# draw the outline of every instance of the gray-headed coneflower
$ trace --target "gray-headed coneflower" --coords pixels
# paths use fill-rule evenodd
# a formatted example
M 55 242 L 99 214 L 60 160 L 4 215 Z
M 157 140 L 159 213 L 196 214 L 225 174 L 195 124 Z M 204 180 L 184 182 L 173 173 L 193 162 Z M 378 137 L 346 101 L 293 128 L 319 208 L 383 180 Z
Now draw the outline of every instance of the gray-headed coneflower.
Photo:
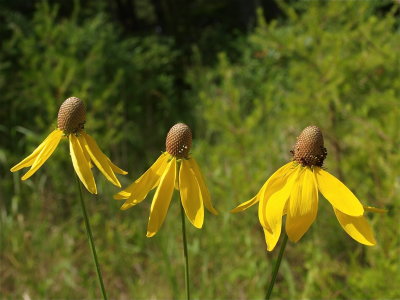
M 57 121 L 57 128 L 33 151 L 34 152 L 12 168 L 11 171 L 14 172 L 26 167 L 30 167 L 29 171 L 21 179 L 26 180 L 31 176 L 42 166 L 55 150 L 62 138 L 69 139 L 70 153 L 74 169 L 77 175 L 76 179 L 79 189 L 80 201 L 91 250 L 94 261 L 103 299 L 107 300 L 107 296 L 104 285 L 97 256 L 88 216 L 84 202 L 81 186 L 79 179 L 91 194 L 97 194 L 97 187 L 91 169 L 95 164 L 106 178 L 116 186 L 121 187 L 120 183 L 114 173 L 123 174 L 128 174 L 126 172 L 115 165 L 109 159 L 100 149 L 94 139 L 85 132 L 84 127 L 86 120 L 86 111 L 85 106 L 82 100 L 76 97 L 70 97 L 63 102 L 59 109 Z
M 59 110 L 57 122 L 57 128 L 27 157 L 15 166 L 10 169 L 14 172 L 26 167 L 30 167 L 29 171 L 22 177 L 23 181 L 30 177 L 42 166 L 55 150 L 62 138 L 66 138 L 69 140 L 70 150 L 73 166 L 79 178 L 90 193 L 97 194 L 97 190 L 94 178 L 91 170 L 92 164 L 96 165 L 106 178 L 116 186 L 121 187 L 119 182 L 114 173 L 123 174 L 128 173 L 119 168 L 111 162 L 109 158 L 101 151 L 94 139 L 87 134 L 84 129 L 84 125 L 86 120 L 86 111 L 84 103 L 81 99 L 74 97 L 70 97 L 63 102 Z
M 282 218 L 286 214 L 286 232 L 289 238 L 293 242 L 299 241 L 309 228 L 317 216 L 318 204 L 318 190 L 329 201 L 342 228 L 354 239 L 362 244 L 371 246 L 376 244 L 372 231 L 364 215 L 364 211 L 384 212 L 386 210 L 363 206 L 353 193 L 340 181 L 321 167 L 327 155 L 322 134 L 319 128 L 315 126 L 308 126 L 300 134 L 291 152 L 293 156 L 293 161 L 288 163 L 276 171 L 266 182 L 256 196 L 232 210 L 234 213 L 242 211 L 259 202 L 258 214 L 265 236 L 268 251 L 272 251 L 276 245 L 281 234 Z
M 163 152 L 153 165 L 138 179 L 125 189 L 114 196 L 115 200 L 126 200 L 120 209 L 125 210 L 143 201 L 151 190 L 157 188 L 155 192 L 151 206 L 147 230 L 147 237 L 152 237 L 157 233 L 163 223 L 167 213 L 173 193 L 174 187 L 180 191 L 181 201 L 183 207 L 186 215 L 192 224 L 197 228 L 201 228 L 204 220 L 204 206 L 212 213 L 216 215 L 217 213 L 211 202 L 210 195 L 199 167 L 195 160 L 190 155 L 190 151 L 192 143 L 192 134 L 190 129 L 186 124 L 178 123 L 169 130 L 166 140 L 166 152 Z

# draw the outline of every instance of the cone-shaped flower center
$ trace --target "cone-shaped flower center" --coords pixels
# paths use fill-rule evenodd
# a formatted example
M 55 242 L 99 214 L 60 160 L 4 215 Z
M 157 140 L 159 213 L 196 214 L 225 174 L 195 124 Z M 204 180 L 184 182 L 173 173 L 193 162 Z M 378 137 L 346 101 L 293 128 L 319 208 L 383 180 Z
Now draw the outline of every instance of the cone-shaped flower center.
M 83 129 L 85 124 L 86 116 L 86 110 L 83 101 L 76 97 L 70 97 L 64 101 L 60 107 L 58 114 L 57 126 L 61 130 L 66 134 L 76 133 Z
M 323 136 L 320 129 L 316 126 L 307 126 L 301 133 L 298 137 L 295 145 L 292 151 L 293 156 L 293 160 L 298 162 L 304 166 L 317 166 L 321 167 L 327 155 L 327 151 L 324 144 Z
M 166 142 L 166 151 L 173 156 L 180 158 L 187 158 L 192 144 L 192 134 L 190 128 L 186 124 L 182 123 L 178 123 L 172 127 L 169 131 L 167 135 Z

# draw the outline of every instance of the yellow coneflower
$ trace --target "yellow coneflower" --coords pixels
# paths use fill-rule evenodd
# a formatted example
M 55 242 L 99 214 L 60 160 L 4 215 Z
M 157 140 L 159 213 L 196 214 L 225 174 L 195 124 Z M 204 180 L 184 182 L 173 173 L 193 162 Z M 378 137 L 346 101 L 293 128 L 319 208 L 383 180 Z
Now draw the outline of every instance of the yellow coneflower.
M 265 236 L 268 251 L 272 251 L 276 245 L 281 233 L 282 217 L 286 214 L 286 233 L 292 242 L 298 242 L 314 221 L 316 217 L 318 208 L 318 190 L 329 201 L 341 226 L 353 239 L 362 244 L 371 246 L 376 244 L 375 238 L 368 222 L 364 215 L 364 211 L 385 212 L 384 210 L 362 205 L 353 193 L 340 181 L 321 167 L 327 155 L 322 134 L 319 128 L 315 126 L 309 126 L 302 131 L 292 151 L 293 161 L 278 169 L 266 182 L 256 196 L 232 210 L 234 213 L 242 211 L 259 202 L 258 214 Z
M 83 101 L 75 97 L 70 97 L 63 102 L 58 112 L 57 127 L 31 154 L 15 166 L 11 168 L 11 173 L 26 167 L 30 167 L 29 171 L 22 177 L 22 181 L 30 178 L 46 161 L 53 153 L 62 138 L 66 138 L 69 140 L 70 150 L 73 166 L 79 178 L 90 193 L 97 194 L 97 190 L 94 178 L 91 169 L 93 162 L 107 179 L 115 185 L 121 187 L 120 183 L 114 173 L 123 174 L 128 173 L 119 168 L 111 162 L 109 158 L 101 151 L 94 139 L 87 134 L 84 129 L 84 125 L 86 120 L 86 111 Z
M 216 215 L 219 214 L 212 205 L 209 192 L 205 183 L 199 167 L 194 158 L 189 155 L 192 143 L 192 134 L 190 129 L 186 124 L 178 123 L 171 128 L 167 135 L 166 142 L 166 152 L 162 153 L 153 165 L 138 179 L 125 189 L 113 197 L 118 200 L 124 199 L 126 200 L 120 209 L 125 210 L 143 201 L 152 189 L 157 188 L 154 195 L 150 210 L 147 232 L 147 237 L 152 237 L 157 233 L 165 219 L 171 200 L 174 188 L 180 191 L 181 201 L 183 207 L 186 215 L 190 222 L 197 228 L 201 228 L 204 220 L 204 206 L 212 213 Z

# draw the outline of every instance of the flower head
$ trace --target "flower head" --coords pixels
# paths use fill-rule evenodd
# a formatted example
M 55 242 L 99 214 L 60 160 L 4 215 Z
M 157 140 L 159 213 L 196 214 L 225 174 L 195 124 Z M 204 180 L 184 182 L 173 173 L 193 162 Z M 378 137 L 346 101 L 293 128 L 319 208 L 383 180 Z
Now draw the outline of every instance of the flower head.
M 84 125 L 86 121 L 86 109 L 84 104 L 82 100 L 78 98 L 74 97 L 70 97 L 64 101 L 60 107 L 58 114 L 57 123 L 57 127 L 61 130 L 67 135 L 73 133 L 77 133 L 84 129 Z
M 29 171 L 22 177 L 23 181 L 30 177 L 41 167 L 54 151 L 63 137 L 69 139 L 70 150 L 73 166 L 79 178 L 90 193 L 97 194 L 97 189 L 91 169 L 94 163 L 107 179 L 115 185 L 121 187 L 119 182 L 114 173 L 123 174 L 128 173 L 119 168 L 111 162 L 109 158 L 101 151 L 94 139 L 87 134 L 84 129 L 84 125 L 86 120 L 86 111 L 83 101 L 75 97 L 70 97 L 63 102 L 59 110 L 57 122 L 57 128 L 27 157 L 15 166 L 11 168 L 11 173 L 26 167 L 30 167 Z
M 293 156 L 293 161 L 278 169 L 266 182 L 256 196 L 232 210 L 232 212 L 242 211 L 259 202 L 258 216 L 264 231 L 268 251 L 272 251 L 276 245 L 281 233 L 282 217 L 286 214 L 286 233 L 291 241 L 296 242 L 305 234 L 317 216 L 319 191 L 329 201 L 342 228 L 354 239 L 362 244 L 371 246 L 376 244 L 372 231 L 364 215 L 364 211 L 384 212 L 384 210 L 363 206 L 353 193 L 340 181 L 329 173 L 321 168 L 327 155 L 322 134 L 319 128 L 315 126 L 309 126 L 301 132 L 291 152 Z
M 151 206 L 147 230 L 147 237 L 152 237 L 157 233 L 165 219 L 171 200 L 174 188 L 180 191 L 181 201 L 183 207 L 186 215 L 191 223 L 197 228 L 201 228 L 204 220 L 204 206 L 212 213 L 216 215 L 219 214 L 212 205 L 209 192 L 207 188 L 199 167 L 195 160 L 190 155 L 190 151 L 192 143 L 192 134 L 190 129 L 186 124 L 178 123 L 171 128 L 167 135 L 166 142 L 166 152 L 162 153 L 156 161 L 144 174 L 125 189 L 114 196 L 115 199 L 120 200 L 124 198 L 125 202 L 120 209 L 125 210 L 143 201 L 151 190 L 156 188 Z
M 327 151 L 324 145 L 324 141 L 323 136 L 320 130 L 317 126 L 307 126 L 302 132 L 297 139 L 297 141 L 293 148 L 291 152 L 293 155 L 293 160 L 296 161 L 304 166 L 308 166 L 310 167 L 315 166 L 322 167 L 324 161 L 327 155 Z

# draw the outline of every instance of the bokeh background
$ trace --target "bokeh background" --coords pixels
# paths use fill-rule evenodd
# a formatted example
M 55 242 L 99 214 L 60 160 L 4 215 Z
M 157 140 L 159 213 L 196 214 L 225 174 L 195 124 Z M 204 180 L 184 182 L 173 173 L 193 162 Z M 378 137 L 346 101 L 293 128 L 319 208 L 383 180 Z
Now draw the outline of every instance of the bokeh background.
M 24 172 L 10 173 L 9 168 L 26 156 L 55 128 L 58 108 L 65 99 L 73 95 L 84 100 L 88 110 L 86 128 L 109 157 L 130 174 L 119 179 L 124 187 L 145 171 L 165 148 L 165 135 L 174 123 L 182 121 L 191 126 L 194 136 L 192 153 L 202 168 L 215 205 L 221 213 L 216 217 L 207 213 L 203 230 L 188 226 L 189 249 L 193 299 L 262 299 L 277 252 L 267 253 L 256 206 L 236 216 L 228 211 L 254 195 L 272 172 L 289 160 L 291 148 L 301 130 L 312 123 L 323 129 L 328 156 L 325 165 L 327 170 L 345 182 L 364 204 L 387 208 L 387 214 L 367 214 L 379 243 L 374 247 L 362 246 L 350 238 L 339 225 L 329 204 L 321 198 L 317 220 L 298 244 L 289 243 L 273 294 L 278 299 L 400 299 L 400 195 L 400 22 L 398 1 L 331 1 L 193 0 L 5 1 L 0 3 L 0 226 L 0 295 L 6 299 L 91 299 L 101 297 L 87 240 L 67 143 L 63 142 L 42 168 L 26 182 L 19 180 Z M 184 299 L 184 289 L 180 212 L 176 193 L 161 231 L 151 240 L 145 236 L 151 198 L 125 212 L 118 209 L 122 203 L 111 198 L 118 190 L 95 171 L 99 196 L 85 195 L 107 291 L 112 299 Z

